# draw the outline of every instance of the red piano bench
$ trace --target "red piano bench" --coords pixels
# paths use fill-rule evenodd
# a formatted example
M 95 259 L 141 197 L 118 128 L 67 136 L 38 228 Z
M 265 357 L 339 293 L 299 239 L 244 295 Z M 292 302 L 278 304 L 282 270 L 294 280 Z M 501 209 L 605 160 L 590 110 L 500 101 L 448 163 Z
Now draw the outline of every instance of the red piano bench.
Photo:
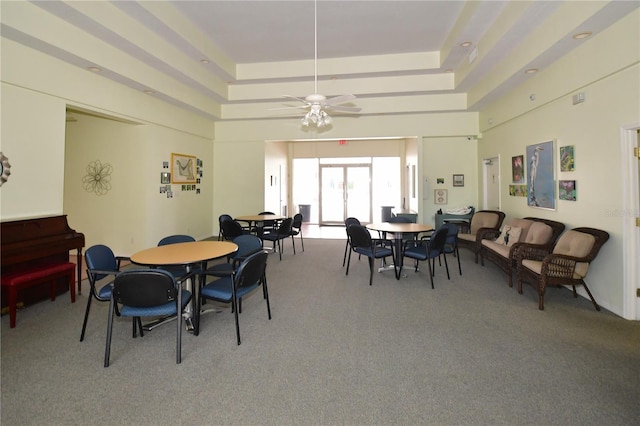
M 75 302 L 75 272 L 76 264 L 69 262 L 36 267 L 25 271 L 2 275 L 1 280 L 1 285 L 8 288 L 10 321 L 10 328 L 15 328 L 16 322 L 17 294 L 18 290 L 49 282 L 50 284 L 50 297 L 52 301 L 56 299 L 56 289 L 55 280 L 59 278 L 66 277 L 68 281 L 72 304 Z

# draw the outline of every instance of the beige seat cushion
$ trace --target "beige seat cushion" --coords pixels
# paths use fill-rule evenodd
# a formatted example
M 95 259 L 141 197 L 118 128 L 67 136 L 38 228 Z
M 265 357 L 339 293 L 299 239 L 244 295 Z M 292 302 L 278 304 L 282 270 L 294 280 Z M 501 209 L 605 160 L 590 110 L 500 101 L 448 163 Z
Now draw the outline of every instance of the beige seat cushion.
M 458 235 L 458 239 L 461 240 L 463 240 L 471 242 L 475 242 L 476 240 L 476 235 L 472 233 L 472 234 L 463 233 L 459 233 Z
M 553 235 L 553 229 L 548 225 L 542 222 L 536 222 L 534 221 L 531 225 L 529 229 L 526 237 L 523 241 L 530 244 L 548 244 Z
M 571 230 L 569 230 L 563 234 L 554 248 L 553 253 L 566 255 L 580 258 L 587 256 L 590 252 L 595 242 L 595 238 L 593 235 Z M 578 262 L 576 266 L 574 275 L 578 278 L 583 278 L 587 273 L 589 264 L 585 262 Z
M 530 227 L 536 222 L 528 219 L 513 218 L 509 221 L 508 225 L 514 227 L 520 228 L 521 232 L 520 237 L 518 241 L 522 242 L 526 241 Z
M 475 235 L 480 228 L 495 228 L 498 222 L 499 218 L 497 214 L 486 212 L 478 212 L 473 215 L 470 226 L 470 233 Z
M 487 240 L 482 240 L 482 245 L 488 249 L 496 253 L 505 258 L 509 258 L 510 246 L 498 243 L 497 241 Z

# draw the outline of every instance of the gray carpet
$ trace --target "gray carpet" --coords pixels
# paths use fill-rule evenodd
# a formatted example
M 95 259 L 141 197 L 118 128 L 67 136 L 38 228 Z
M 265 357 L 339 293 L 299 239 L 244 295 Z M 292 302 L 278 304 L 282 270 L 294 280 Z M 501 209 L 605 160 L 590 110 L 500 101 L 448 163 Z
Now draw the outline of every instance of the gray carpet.
M 477 266 L 468 251 L 462 252 L 463 276 L 459 276 L 452 257 L 450 282 L 441 267 L 437 270 L 434 291 L 429 287 L 426 267 L 396 282 L 391 272 L 375 273 L 372 287 L 368 286 L 368 262 L 353 258 L 349 277 L 341 266 L 344 240 L 305 240 L 306 251 L 293 256 L 289 242 L 282 262 L 274 254 L 269 258 L 268 277 L 273 319 L 269 321 L 261 292 L 244 300 L 240 322 L 243 344 L 236 346 L 233 316 L 227 308 L 223 313 L 203 315 L 200 335 L 184 334 L 182 365 L 175 365 L 175 324 L 155 328 L 142 339 L 132 339 L 129 319 L 115 322 L 110 368 L 102 367 L 108 304 L 98 302 L 92 307 L 86 340 L 78 342 L 87 295 L 82 294 L 73 306 L 65 293 L 54 302 L 46 301 L 19 311 L 17 328 L 10 330 L 8 316 L 2 317 L 2 425 L 106 425 L 223 424 L 305 425 L 309 424 L 382 425 L 602 424 L 629 425 L 640 422 L 640 325 L 604 311 L 598 312 L 583 298 L 574 299 L 567 289 L 549 289 L 543 313 L 537 309 L 537 297 L 529 286 L 522 296 L 506 285 L 506 277 L 494 265 Z

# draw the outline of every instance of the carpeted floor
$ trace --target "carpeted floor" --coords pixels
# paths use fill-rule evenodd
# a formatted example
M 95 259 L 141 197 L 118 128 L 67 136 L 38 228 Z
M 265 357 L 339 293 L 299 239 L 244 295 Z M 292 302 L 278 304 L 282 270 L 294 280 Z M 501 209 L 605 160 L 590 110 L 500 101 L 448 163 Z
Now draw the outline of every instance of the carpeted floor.
M 537 309 L 537 298 L 530 287 L 521 295 L 506 285 L 506 277 L 494 265 L 476 266 L 470 252 L 462 251 L 463 276 L 459 276 L 454 258 L 450 258 L 451 281 L 440 267 L 435 274 L 435 290 L 431 290 L 425 271 L 406 270 L 407 277 L 397 281 L 391 272 L 375 273 L 372 287 L 368 285 L 368 262 L 353 258 L 349 277 L 342 266 L 344 240 L 305 239 L 306 252 L 293 255 L 288 242 L 283 260 L 271 254 L 267 271 L 273 319 L 269 321 L 261 291 L 245 299 L 240 320 L 242 345 L 236 346 L 233 316 L 229 310 L 203 315 L 200 335 L 183 334 L 183 364 L 175 365 L 175 323 L 157 328 L 140 339 L 131 339 L 131 322 L 118 319 L 115 325 L 110 368 L 102 368 L 108 304 L 94 303 L 84 343 L 78 342 L 87 296 L 81 294 L 73 306 L 65 296 L 20 310 L 16 329 L 10 329 L 7 315 L 1 318 L 2 425 L 104 425 L 226 424 L 305 425 L 309 424 L 380 425 L 606 424 L 631 425 L 640 421 L 640 325 L 604 311 L 597 313 L 587 299 L 574 299 L 567 289 L 549 289 L 543 313 Z

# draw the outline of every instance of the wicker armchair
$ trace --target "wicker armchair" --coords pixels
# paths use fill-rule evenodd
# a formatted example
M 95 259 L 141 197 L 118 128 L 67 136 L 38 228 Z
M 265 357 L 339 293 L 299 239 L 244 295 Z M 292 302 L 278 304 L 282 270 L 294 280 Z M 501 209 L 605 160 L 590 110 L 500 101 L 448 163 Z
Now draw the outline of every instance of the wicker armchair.
M 539 309 L 544 310 L 544 295 L 547 286 L 553 286 L 572 285 L 574 297 L 577 297 L 576 285 L 583 285 L 596 310 L 601 310 L 588 288 L 584 280 L 590 264 L 595 258 L 603 244 L 609 239 L 609 233 L 593 228 L 581 227 L 567 231 L 560 237 L 551 254 L 534 247 L 524 247 L 517 252 L 517 270 L 518 292 L 522 295 L 522 282 L 529 282 L 536 290 L 539 296 Z
M 505 213 L 493 210 L 481 210 L 474 213 L 470 223 L 470 233 L 458 233 L 458 246 L 461 248 L 467 248 L 473 250 L 475 257 L 475 263 L 478 264 L 478 255 L 481 245 L 481 241 L 485 233 L 495 233 L 495 231 L 499 230 L 505 217 Z
M 513 287 L 513 277 L 517 267 L 517 254 L 519 250 L 529 246 L 537 249 L 541 251 L 551 252 L 556 241 L 565 228 L 564 224 L 559 222 L 546 219 L 531 217 L 527 217 L 523 219 L 512 219 L 508 224 L 512 227 L 519 228 L 521 231 L 519 239 L 511 244 L 505 244 L 501 241 L 497 241 L 500 231 L 498 230 L 485 230 L 480 240 L 481 244 L 479 253 L 482 266 L 484 266 L 484 258 L 490 260 L 498 266 L 507 274 L 509 287 Z

